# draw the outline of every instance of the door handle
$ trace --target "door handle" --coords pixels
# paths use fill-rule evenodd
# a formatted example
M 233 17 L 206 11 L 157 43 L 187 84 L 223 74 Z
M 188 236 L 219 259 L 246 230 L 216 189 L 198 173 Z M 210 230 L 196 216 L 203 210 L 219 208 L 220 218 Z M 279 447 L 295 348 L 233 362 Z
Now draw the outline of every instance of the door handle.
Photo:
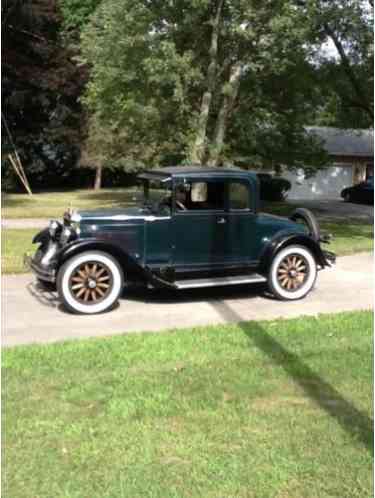
M 217 222 L 217 224 L 224 224 L 226 223 L 226 219 L 224 218 L 219 218 Z

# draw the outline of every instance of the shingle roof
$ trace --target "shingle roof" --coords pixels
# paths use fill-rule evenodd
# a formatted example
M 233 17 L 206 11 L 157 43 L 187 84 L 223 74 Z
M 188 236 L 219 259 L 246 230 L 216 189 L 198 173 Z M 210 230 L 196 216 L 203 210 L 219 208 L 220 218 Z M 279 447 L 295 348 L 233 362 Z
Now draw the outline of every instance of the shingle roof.
M 306 131 L 319 137 L 323 142 L 323 146 L 329 155 L 368 157 L 372 157 L 374 153 L 374 132 L 370 129 L 363 130 L 353 129 L 343 129 L 328 127 L 305 127 Z

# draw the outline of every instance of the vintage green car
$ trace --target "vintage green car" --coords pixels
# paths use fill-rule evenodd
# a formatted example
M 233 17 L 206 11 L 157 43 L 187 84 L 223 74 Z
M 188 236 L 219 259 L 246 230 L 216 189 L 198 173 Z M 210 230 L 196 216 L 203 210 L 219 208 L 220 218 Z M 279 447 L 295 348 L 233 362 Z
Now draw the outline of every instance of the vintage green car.
M 125 286 L 135 282 L 156 288 L 182 289 L 264 282 L 275 297 L 286 300 L 300 299 L 310 292 L 315 283 L 318 270 L 331 265 L 336 260 L 333 253 L 321 249 L 321 242 L 328 242 L 328 238 L 321 235 L 315 217 L 305 209 L 297 209 L 290 219 L 259 213 L 259 188 L 257 174 L 233 168 L 169 167 L 151 170 L 139 176 L 144 188 L 143 203 L 135 208 L 66 212 L 62 222 L 51 221 L 50 226 L 35 236 L 33 243 L 40 244 L 34 256 L 26 260 L 40 281 L 56 287 L 60 298 L 66 308 L 72 312 L 86 314 L 100 313 L 113 307 L 121 295 Z

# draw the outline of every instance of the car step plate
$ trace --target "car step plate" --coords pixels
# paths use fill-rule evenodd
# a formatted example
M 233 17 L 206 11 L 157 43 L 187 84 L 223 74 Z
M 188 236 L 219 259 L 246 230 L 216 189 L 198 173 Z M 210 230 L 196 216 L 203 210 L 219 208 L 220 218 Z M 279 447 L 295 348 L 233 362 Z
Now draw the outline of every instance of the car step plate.
M 243 284 L 254 283 L 266 282 L 266 278 L 259 274 L 255 273 L 250 275 L 232 276 L 214 278 L 181 280 L 173 282 L 178 289 L 198 288 L 218 286 L 233 285 Z

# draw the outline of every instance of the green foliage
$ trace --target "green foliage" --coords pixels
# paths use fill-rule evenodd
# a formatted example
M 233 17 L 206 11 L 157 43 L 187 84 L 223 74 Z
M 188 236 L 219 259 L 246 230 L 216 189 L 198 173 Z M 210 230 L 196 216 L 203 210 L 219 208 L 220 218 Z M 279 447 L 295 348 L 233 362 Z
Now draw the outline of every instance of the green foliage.
M 183 53 L 178 52 L 174 43 L 166 37 L 162 29 L 157 27 L 160 20 L 152 8 L 139 2 L 125 2 L 121 3 L 110 1 L 104 3 L 96 12 L 82 38 L 82 48 L 85 59 L 92 67 L 91 76 L 85 101 L 88 107 L 101 121 L 102 125 L 112 130 L 115 136 L 115 146 L 112 150 L 117 162 L 125 166 L 128 164 L 149 165 L 155 162 L 162 162 L 164 157 L 182 154 L 180 148 L 186 134 L 186 124 L 192 106 L 186 98 L 186 88 L 194 86 L 199 79 L 199 73 L 192 63 L 192 53 L 188 50 Z
M 85 100 L 90 111 L 96 114 L 103 124 L 126 136 L 116 154 L 125 165 L 127 157 L 137 157 L 145 165 L 188 159 L 190 146 L 197 131 L 200 104 L 205 88 L 205 78 L 209 56 L 213 2 L 196 1 L 192 10 L 189 2 L 170 3 L 127 0 L 121 3 L 111 0 L 100 5 L 83 32 L 82 41 L 83 60 L 91 66 L 91 76 Z M 294 161 L 296 155 L 302 164 L 301 151 L 306 150 L 306 138 L 303 132 L 304 119 L 311 108 L 310 90 L 301 70 L 310 69 L 306 59 L 308 52 L 304 45 L 306 29 L 291 4 L 279 1 L 274 6 L 255 1 L 247 2 L 225 3 L 219 41 L 218 70 L 212 104 L 209 113 L 207 144 L 208 149 L 223 100 L 232 90 L 228 83 L 228 75 L 231 67 L 237 60 L 242 64 L 240 92 L 234 109 L 230 109 L 228 137 L 222 155 L 222 161 L 232 160 L 235 155 L 257 156 L 259 164 L 278 154 L 280 160 Z M 317 144 L 310 143 L 311 149 L 318 150 Z
M 214 0 L 105 0 L 44 0 L 34 3 L 12 0 L 2 6 L 4 21 L 4 62 L 2 94 L 5 114 L 33 187 L 73 180 L 82 148 L 82 163 L 95 163 L 101 154 L 101 161 L 108 171 L 133 171 L 155 164 L 173 164 L 190 161 L 202 118 L 202 103 L 207 87 L 207 77 L 212 55 L 211 46 L 215 14 L 221 2 Z M 292 168 L 306 166 L 312 169 L 328 163 L 320 145 L 304 134 L 304 126 L 312 124 L 363 129 L 373 125 L 373 12 L 371 1 L 345 0 L 320 1 L 280 0 L 269 2 L 258 0 L 224 0 L 219 18 L 219 31 L 214 82 L 207 111 L 207 126 L 204 130 L 203 161 L 218 153 L 221 164 L 226 162 L 259 166 L 286 164 Z M 5 174 L 5 187 L 17 186 L 9 167 Z M 235 67 L 240 67 L 237 88 L 230 79 Z M 89 74 L 89 80 L 83 100 L 82 93 Z M 82 112 L 82 101 L 88 112 Z
M 307 18 L 312 20 L 309 41 L 315 49 L 315 59 L 317 63 L 315 75 L 315 83 L 321 94 L 320 101 L 315 120 L 317 124 L 347 128 L 367 128 L 373 126 L 373 58 L 374 54 L 373 39 L 373 5 L 371 1 L 345 0 L 333 0 L 329 2 L 314 1 L 305 3 L 304 12 Z M 330 50 L 321 51 L 321 43 L 329 43 Z
M 79 157 L 79 152 L 81 117 L 81 106 L 78 98 L 84 86 L 84 72 L 72 63 L 72 51 L 64 46 L 60 38 L 61 24 L 61 17 L 58 11 L 56 0 L 42 0 L 35 2 L 11 0 L 2 4 L 3 22 L 3 51 L 4 59 L 2 79 L 3 112 L 32 188 L 48 185 L 58 187 L 69 183 L 69 179 L 73 177 L 73 169 Z M 3 188 L 17 188 L 20 184 L 12 172 L 12 167 L 7 163 Z M 2 129 L 3 143 L 9 145 L 9 139 L 3 126 Z
M 64 25 L 65 29 L 70 30 L 79 30 L 87 23 L 89 18 L 101 2 L 101 0 L 59 0 L 59 4 L 63 15 L 64 21 Z

